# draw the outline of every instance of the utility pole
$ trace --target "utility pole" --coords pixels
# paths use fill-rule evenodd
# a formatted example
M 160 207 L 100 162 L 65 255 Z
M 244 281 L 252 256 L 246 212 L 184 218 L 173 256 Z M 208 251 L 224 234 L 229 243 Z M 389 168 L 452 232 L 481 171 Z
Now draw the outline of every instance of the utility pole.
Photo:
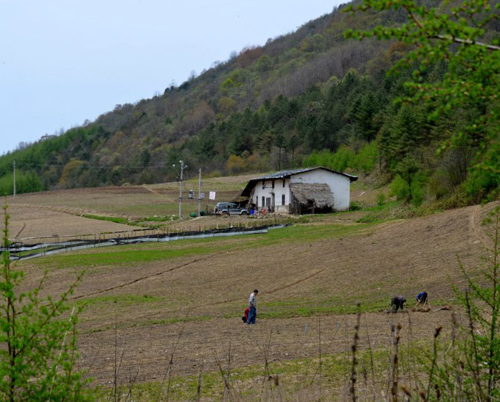
M 184 164 L 182 160 L 179 161 L 180 165 L 180 172 L 179 191 L 179 219 L 183 218 L 182 217 L 182 189 L 183 173 L 185 169 L 187 169 L 188 166 Z
M 201 190 L 202 185 L 201 174 L 202 170 L 200 167 L 199 172 L 199 193 L 198 200 L 198 216 L 201 216 L 201 199 L 202 201 L 201 193 L 202 195 Z
M 17 196 L 16 195 L 16 163 L 14 159 L 13 164 L 13 197 Z

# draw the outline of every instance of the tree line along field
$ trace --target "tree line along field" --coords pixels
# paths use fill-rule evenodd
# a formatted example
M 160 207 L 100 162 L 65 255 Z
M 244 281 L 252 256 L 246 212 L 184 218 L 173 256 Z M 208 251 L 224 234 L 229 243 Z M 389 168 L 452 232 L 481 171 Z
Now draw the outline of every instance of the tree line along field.
M 338 396 L 345 395 L 349 369 L 349 355 L 359 302 L 362 315 L 360 354 L 366 358 L 371 347 L 382 374 L 387 347 L 390 343 L 390 325 L 402 323 L 402 345 L 409 350 L 427 349 L 436 325 L 443 325 L 445 335 L 451 330 L 450 310 L 434 311 L 443 306 L 455 305 L 450 279 L 463 286 L 456 258 L 458 254 L 466 267 L 477 263 L 488 240 L 480 223 L 489 207 L 475 206 L 414 219 L 366 219 L 360 224 L 360 211 L 308 217 L 291 226 L 261 235 L 124 246 L 62 254 L 16 263 L 28 275 L 24 287 L 33 287 L 48 268 L 51 276 L 44 292 L 58 295 L 83 269 L 86 275 L 71 300 L 77 306 L 84 306 L 79 325 L 80 366 L 103 387 L 103 398 L 115 388 L 125 394 L 132 388 L 135 400 L 166 400 L 196 400 L 200 375 L 202 380 L 200 400 L 220 399 L 224 392 L 232 393 L 232 399 L 246 395 L 251 399 L 263 392 L 280 393 L 298 399 L 307 399 L 302 393 Z M 88 190 L 74 190 L 75 205 L 60 192 L 25 196 L 25 204 L 48 206 L 95 208 L 105 202 L 101 193 Z M 428 313 L 387 314 L 389 299 L 396 294 L 405 294 L 411 305 L 416 293 L 427 290 L 434 310 Z M 258 287 L 258 325 L 249 328 L 243 325 L 240 318 L 250 292 Z M 118 191 L 108 194 L 108 202 L 115 200 L 123 205 L 143 199 L 132 194 L 117 198 Z M 373 201 L 373 194 L 358 188 L 353 191 L 356 197 Z M 322 356 L 322 375 L 318 374 L 318 356 Z M 227 182 L 227 192 L 240 185 Z M 402 376 L 409 376 L 410 370 L 402 367 Z M 378 377 L 377 388 L 385 380 Z M 54 222 L 51 230 L 57 230 L 58 223 Z M 277 375 L 280 385 L 273 385 Z

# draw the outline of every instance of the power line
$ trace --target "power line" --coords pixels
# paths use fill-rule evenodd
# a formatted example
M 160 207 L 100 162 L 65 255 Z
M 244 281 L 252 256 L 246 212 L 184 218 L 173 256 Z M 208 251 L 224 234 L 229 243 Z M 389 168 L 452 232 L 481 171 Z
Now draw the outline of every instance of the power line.
M 85 168 L 88 169 L 92 168 L 103 169 L 114 169 L 119 166 L 125 169 L 141 169 L 143 170 L 148 169 L 167 168 L 171 168 L 171 164 L 158 164 L 143 166 L 145 165 L 123 165 L 119 164 L 111 165 L 98 165 L 91 163 L 85 162 Z M 66 164 L 38 164 L 28 163 L 30 164 L 17 163 L 16 165 L 18 169 L 21 168 L 27 169 L 28 168 L 34 168 L 55 167 L 60 167 L 62 168 L 66 166 Z

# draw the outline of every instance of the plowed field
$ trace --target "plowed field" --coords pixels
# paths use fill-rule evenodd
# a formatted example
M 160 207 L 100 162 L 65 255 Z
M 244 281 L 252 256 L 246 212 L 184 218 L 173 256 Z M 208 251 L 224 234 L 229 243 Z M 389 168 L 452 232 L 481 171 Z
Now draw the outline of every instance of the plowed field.
M 476 264 L 488 240 L 480 221 L 488 208 L 469 207 L 427 217 L 370 224 L 361 224 L 333 215 L 313 219 L 308 223 L 271 231 L 264 235 L 109 248 L 43 258 L 19 264 L 28 273 L 26 286 L 34 285 L 46 267 L 52 268 L 51 279 L 45 291 L 54 294 L 64 290 L 79 271 L 86 270 L 86 274 L 74 297 L 74 302 L 88 304 L 81 317 L 79 344 L 82 354 L 81 363 L 99 383 L 113 382 L 117 353 L 122 378 L 134 377 L 137 382 L 160 381 L 165 375 L 172 353 L 175 375 L 196 375 L 202 366 L 204 371 L 216 371 L 218 359 L 232 351 L 231 367 L 242 368 L 261 365 L 265 358 L 277 362 L 317 356 L 320 343 L 324 354 L 345 353 L 351 341 L 357 302 L 367 313 L 363 317 L 362 344 L 368 341 L 363 332 L 369 329 L 371 346 L 389 345 L 390 323 L 402 322 L 404 337 L 411 331 L 414 339 L 430 339 L 435 326 L 449 327 L 450 311 L 434 311 L 454 302 L 449 277 L 460 285 L 461 281 L 457 260 L 458 255 L 466 268 Z M 402 294 L 409 298 L 410 308 L 416 294 L 424 288 L 429 294 L 433 309 L 430 313 L 386 314 L 391 295 Z M 242 325 L 240 317 L 249 293 L 258 287 L 258 323 L 253 327 Z

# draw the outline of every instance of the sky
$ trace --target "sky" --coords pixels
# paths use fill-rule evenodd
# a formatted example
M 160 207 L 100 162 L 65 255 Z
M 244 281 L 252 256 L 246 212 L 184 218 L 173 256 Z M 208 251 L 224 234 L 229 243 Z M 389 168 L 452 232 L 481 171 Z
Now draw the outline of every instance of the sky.
M 93 121 L 100 115 L 112 110 L 117 104 L 134 103 L 161 93 L 173 83 L 180 86 L 194 70 L 198 74 L 216 61 L 226 61 L 231 53 L 249 45 L 263 45 L 268 39 L 294 31 L 303 24 L 329 12 L 343 1 L 331 0 L 118 0 L 0 0 L 0 154 L 13 150 L 22 142 L 31 143 L 46 134 L 53 134 L 82 124 L 86 119 Z

